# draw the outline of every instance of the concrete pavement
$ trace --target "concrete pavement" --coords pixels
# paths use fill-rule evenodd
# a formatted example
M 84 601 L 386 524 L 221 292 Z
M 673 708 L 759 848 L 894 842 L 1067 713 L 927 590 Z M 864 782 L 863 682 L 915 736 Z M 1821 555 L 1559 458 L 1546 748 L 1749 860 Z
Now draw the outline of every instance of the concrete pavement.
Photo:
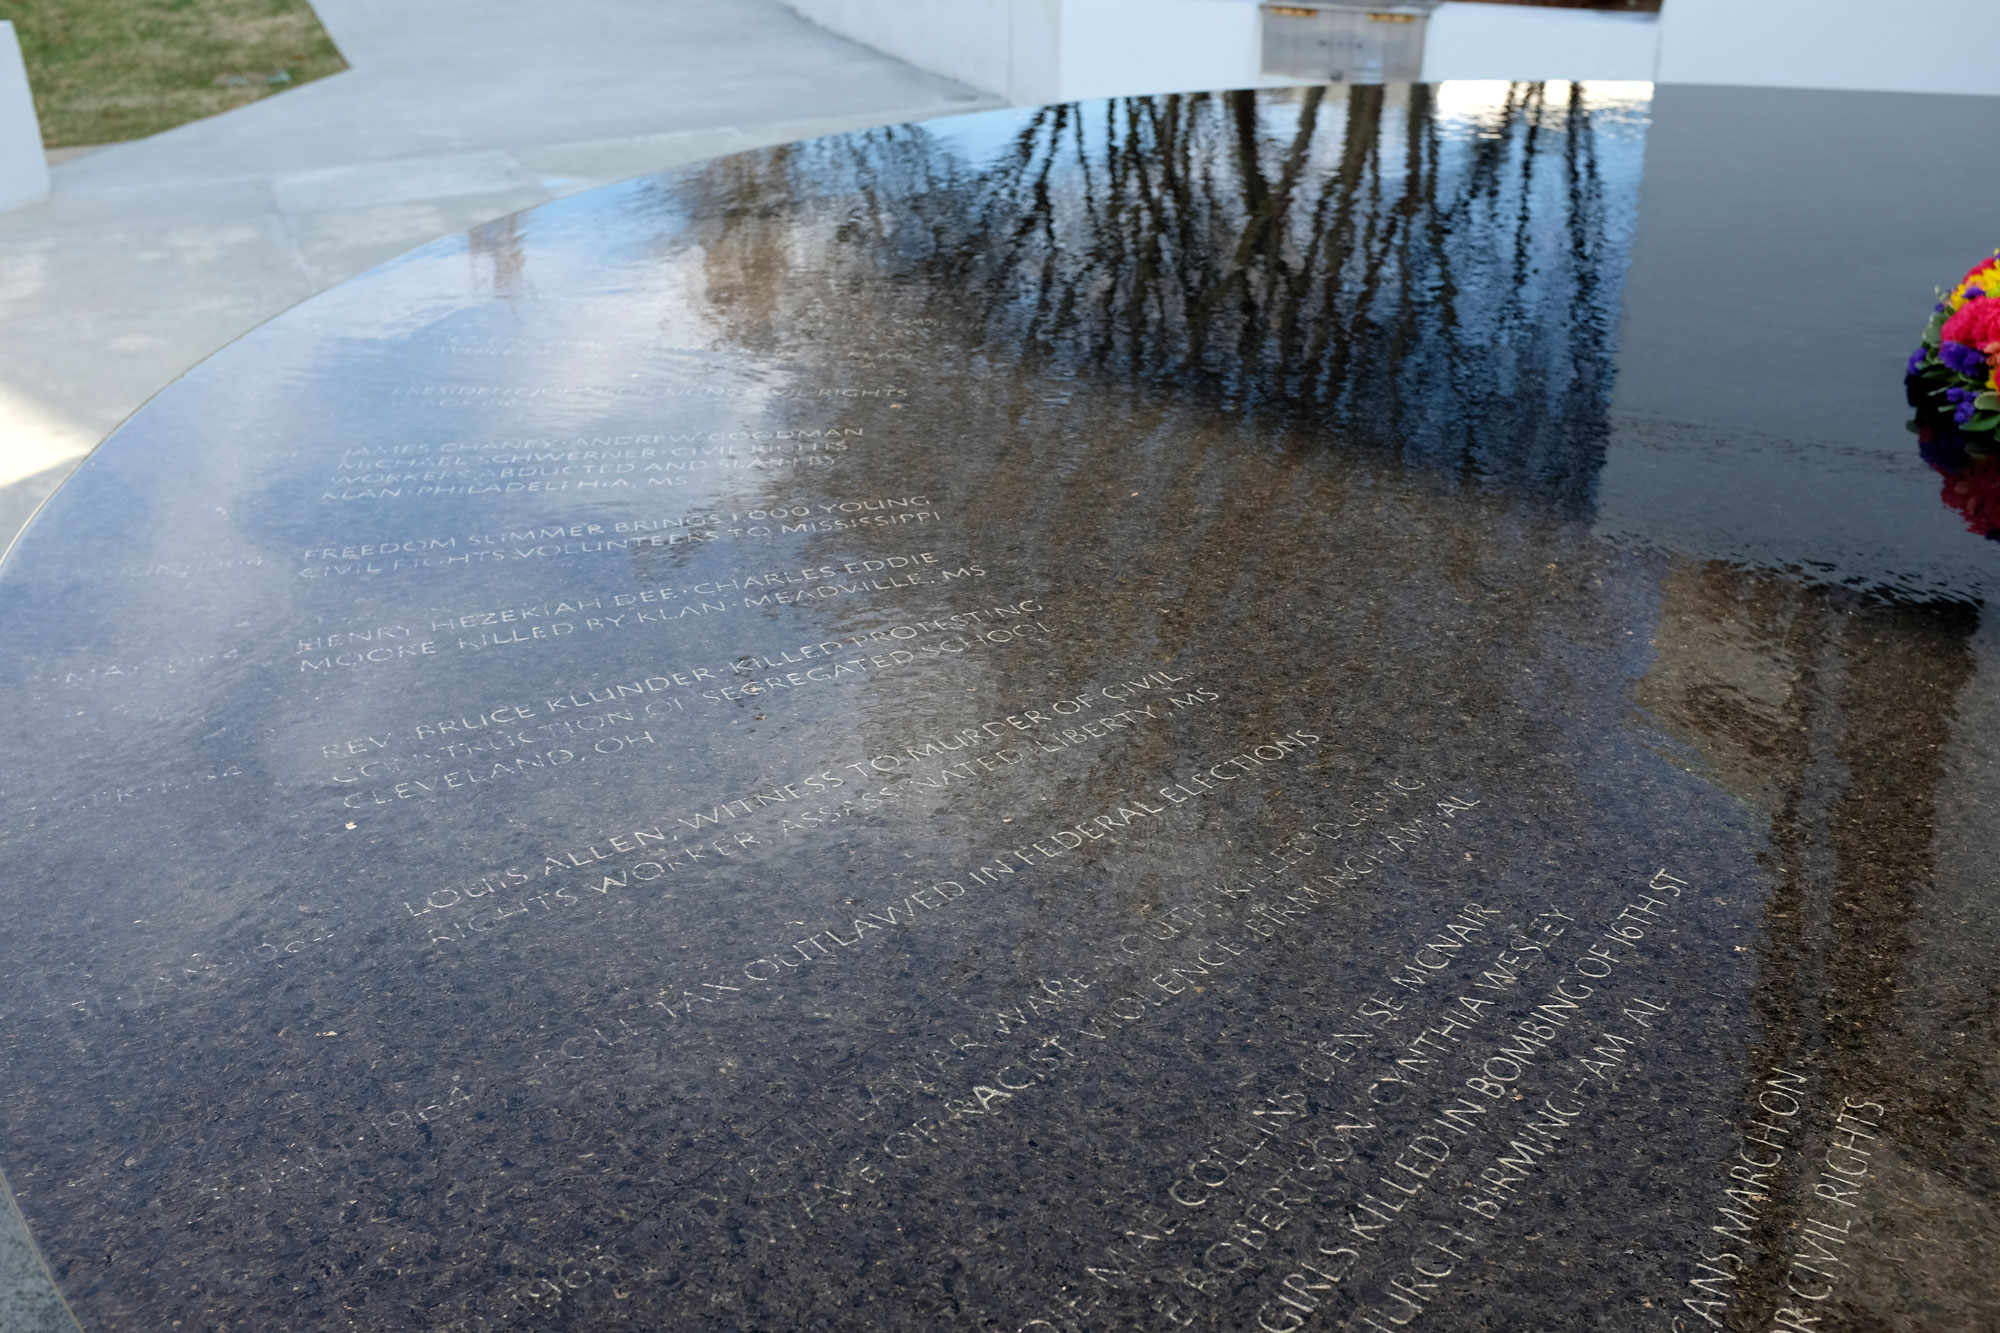
M 51 197 L 0 215 L 0 545 L 4 545 L 83 455 L 151 395 L 214 350 L 313 293 L 426 241 L 592 186 L 740 149 L 995 105 L 992 98 L 825 33 L 772 0 L 566 0 L 313 0 L 351 70 L 156 137 L 79 154 L 53 154 Z M 75 1333 L 0 1181 L 0 1328 L 9 1333 Z
M 573 0 L 555 8 L 534 0 L 314 0 L 323 22 L 350 62 L 351 70 L 205 121 L 56 162 L 48 200 L 0 214 L 0 542 L 6 541 L 78 458 L 159 388 L 234 337 L 319 290 L 423 242 L 588 187 L 742 148 L 994 105 L 990 97 L 825 33 L 774 0 Z

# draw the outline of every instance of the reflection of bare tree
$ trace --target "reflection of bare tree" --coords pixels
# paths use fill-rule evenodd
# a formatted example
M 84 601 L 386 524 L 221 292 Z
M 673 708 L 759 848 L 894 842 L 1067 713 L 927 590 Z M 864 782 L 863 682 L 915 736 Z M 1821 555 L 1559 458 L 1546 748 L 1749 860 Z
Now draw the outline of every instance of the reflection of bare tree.
M 1774 885 L 1765 911 L 1748 1102 L 1771 1064 L 1809 1071 L 1821 1086 L 1822 1120 L 1830 1119 L 1842 1095 L 1889 1098 L 1895 1105 L 1895 1136 L 1876 1146 L 1877 1189 L 1924 1201 L 1922 1212 L 1951 1222 L 1944 1232 L 1962 1238 L 1988 1234 L 2000 1167 L 1983 1127 L 1990 1123 L 1992 1017 L 1996 978 L 1990 965 L 1952 960 L 1966 951 L 1936 936 L 1925 920 L 1971 889 L 1939 871 L 1938 832 L 1951 799 L 1946 762 L 1975 663 L 1966 646 L 1977 612 L 1960 604 L 1893 604 L 1711 564 L 1673 568 L 1665 580 L 1656 659 L 1636 694 L 1672 736 L 1692 746 L 1715 779 L 1769 821 L 1765 861 Z M 1872 1223 L 1867 1241 L 1878 1264 L 1945 1291 L 1982 1291 L 1987 1304 L 2000 1298 L 1976 1244 L 1907 1234 L 1908 1220 L 1885 1217 Z M 1783 1289 L 1787 1236 L 1814 1205 L 1809 1172 L 1773 1201 L 1759 1237 L 1757 1270 L 1742 1275 L 1742 1288 Z M 1872 1312 L 1883 1318 L 1912 1299 L 1899 1290 Z M 1848 1296 L 1866 1311 L 1868 1292 Z
M 926 429 L 979 431 L 981 448 L 940 450 L 927 463 L 924 484 L 969 499 L 960 547 L 1003 562 L 1020 591 L 1074 586 L 1078 573 L 1117 562 L 1086 614 L 1098 633 L 1046 646 L 1068 680 L 1102 671 L 1105 644 L 1144 645 L 1154 661 L 1182 660 L 1219 625 L 1318 666 L 1298 681 L 1300 697 L 1377 699 L 1388 717 L 1422 714 L 1392 652 L 1323 663 L 1327 619 L 1304 622 L 1256 588 L 1328 589 L 1324 613 L 1352 643 L 1397 643 L 1410 606 L 1428 607 L 1427 649 L 1468 710 L 1514 718 L 1522 753 L 1552 748 L 1542 719 L 1513 710 L 1506 679 L 1481 665 L 1493 651 L 1540 659 L 1551 602 L 1519 574 L 1574 557 L 1536 513 L 1420 502 L 1400 520 L 1375 510 L 1345 451 L 1302 473 L 1271 472 L 1244 419 L 1311 422 L 1312 432 L 1393 447 L 1417 461 L 1503 480 L 1561 502 L 1587 497 L 1610 368 L 1605 339 L 1622 256 L 1617 219 L 1634 201 L 1598 181 L 1586 89 L 1552 106 L 1542 86 L 1517 85 L 1489 111 L 1451 123 L 1424 88 L 1147 98 L 1031 112 L 1010 140 L 972 154 L 922 128 L 892 128 L 723 160 L 675 184 L 680 206 L 697 218 L 709 296 L 733 343 L 806 367 L 951 384 L 947 417 Z M 1348 524 L 1349 548 L 1260 538 L 1247 560 L 1245 533 L 1269 534 L 1278 513 L 1299 524 Z M 908 459 L 863 454 L 842 464 L 842 485 L 889 494 Z M 1143 474 L 1151 490 L 1129 522 L 1119 516 Z M 1165 740 L 1144 762 L 1172 763 Z M 1078 375 L 1100 391 L 1069 395 Z
M 1068 623 L 1093 629 L 1043 645 L 1036 670 L 1079 682 L 1108 670 L 1107 651 L 1158 664 L 1201 662 L 1220 631 L 1299 666 L 1293 701 L 1245 704 L 1244 736 L 1315 699 L 1371 699 L 1371 719 L 1396 719 L 1372 753 L 1421 749 L 1439 718 L 1392 646 L 1412 635 L 1459 705 L 1507 732 L 1516 755 L 1561 753 L 1543 710 L 1516 707 L 1513 681 L 1562 678 L 1541 663 L 1560 604 L 1546 594 L 1575 553 L 1541 504 L 1411 497 L 1408 510 L 1377 507 L 1370 450 L 1327 450 L 1275 468 L 1260 441 L 1269 423 L 1391 448 L 1425 465 L 1476 472 L 1560 501 L 1587 495 L 1610 361 L 1602 342 L 1621 254 L 1616 217 L 1633 199 L 1597 182 L 1584 89 L 1553 106 L 1541 87 L 1517 86 L 1486 112 L 1450 120 L 1425 88 L 1161 97 L 1029 112 L 1012 137 L 968 150 L 942 132 L 907 126 L 738 156 L 666 184 L 702 248 L 706 293 L 731 344 L 801 369 L 803 382 L 907 383 L 916 395 L 898 423 L 866 407 L 854 419 L 934 438 L 922 482 L 958 500 L 948 547 L 1003 567 L 1015 595 L 1059 594 Z M 853 494 L 893 493 L 910 482 L 908 452 L 863 450 L 841 463 L 840 485 Z M 1168 768 L 1181 741 L 1147 737 L 1121 763 Z M 902 730 L 931 703 L 901 691 L 884 704 Z M 1459 381 L 1482 408 L 1439 402 L 1438 386 Z M 1342 530 L 1340 549 L 1282 533 Z M 1537 669 L 1491 670 L 1491 657 L 1519 653 Z M 852 553 L 853 538 L 829 538 L 812 559 Z M 1383 651 L 1327 651 L 1328 635 Z M 993 681 L 988 698 L 1042 687 Z M 850 627 L 834 605 L 824 611 L 829 633 Z M 1322 609 L 1301 619 L 1294 597 Z
M 1051 366 L 1186 388 L 1275 420 L 1310 421 L 1315 429 L 1579 504 L 1587 500 L 1601 451 L 1602 417 L 1613 371 L 1609 345 L 1630 195 L 1610 196 L 1600 176 L 1589 93 L 1578 84 L 1558 103 L 1539 84 L 1514 86 L 1472 133 L 1444 132 L 1431 89 L 1354 88 L 1341 102 L 1319 87 L 1281 96 L 1238 93 L 1139 98 L 1034 111 L 1005 151 L 971 162 L 923 129 L 890 129 L 804 146 L 710 174 L 703 187 L 743 202 L 765 191 L 846 192 L 850 207 L 825 236 L 835 270 L 924 280 L 931 309 L 994 353 L 1043 357 Z

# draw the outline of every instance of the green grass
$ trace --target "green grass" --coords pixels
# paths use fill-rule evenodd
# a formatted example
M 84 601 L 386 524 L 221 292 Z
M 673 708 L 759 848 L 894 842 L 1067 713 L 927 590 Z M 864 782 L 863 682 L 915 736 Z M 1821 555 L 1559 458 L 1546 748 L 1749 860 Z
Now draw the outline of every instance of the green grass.
M 253 101 L 347 67 L 306 0 L 0 0 L 0 18 L 16 24 L 45 144 L 50 147 L 96 144 L 142 137 Z

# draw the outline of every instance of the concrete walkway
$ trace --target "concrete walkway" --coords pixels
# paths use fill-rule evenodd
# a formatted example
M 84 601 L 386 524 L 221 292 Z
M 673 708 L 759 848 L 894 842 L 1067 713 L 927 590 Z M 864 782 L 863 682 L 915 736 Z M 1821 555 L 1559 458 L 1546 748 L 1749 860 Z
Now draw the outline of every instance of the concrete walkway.
M 50 199 L 0 215 L 0 547 L 83 455 L 150 396 L 215 349 L 315 292 L 419 244 L 580 189 L 740 149 L 994 105 L 993 99 L 830 35 L 769 0 L 313 0 L 349 63 L 350 71 L 146 140 L 58 158 Z M 10 1333 L 75 1333 L 0 1183 L 0 1329 Z
M 830 35 L 769 0 L 348 0 L 314 0 L 351 70 L 209 120 L 57 162 L 49 200 L 0 215 L 0 545 L 84 453 L 157 390 L 212 351 L 304 297 L 423 242 L 591 186 L 747 147 L 980 108 L 993 99 Z

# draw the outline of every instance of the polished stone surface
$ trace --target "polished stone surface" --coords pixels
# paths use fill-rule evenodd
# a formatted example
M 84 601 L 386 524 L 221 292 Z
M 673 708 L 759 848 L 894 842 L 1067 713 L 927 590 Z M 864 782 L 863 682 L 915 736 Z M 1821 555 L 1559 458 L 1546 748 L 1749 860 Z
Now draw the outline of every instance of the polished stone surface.
M 981 95 L 815 28 L 780 0 L 576 0 L 559 8 L 529 0 L 319 0 L 313 8 L 351 66 L 343 73 L 144 140 L 100 147 L 53 165 L 53 197 L 0 213 L 0 545 L 4 545 L 82 456 L 162 387 L 235 338 L 319 291 L 427 242 L 587 188 L 746 149 L 976 109 Z
M 2000 645 L 1982 613 L 2000 548 L 1962 529 L 1902 426 L 1901 362 L 1935 287 L 1991 245 L 1969 219 L 1911 225 L 1880 182 L 1923 169 L 1934 99 L 1451 85 L 1153 99 L 967 118 L 750 153 L 554 203 L 380 268 L 255 331 L 158 397 L 59 490 L 2 567 L 7 930 L 0 937 L 0 1164 L 86 1329 L 1974 1328 L 1999 1320 L 1992 833 Z M 1793 162 L 1820 228 L 1773 230 L 1766 156 Z M 1786 152 L 1824 114 L 1861 125 L 1836 162 Z

